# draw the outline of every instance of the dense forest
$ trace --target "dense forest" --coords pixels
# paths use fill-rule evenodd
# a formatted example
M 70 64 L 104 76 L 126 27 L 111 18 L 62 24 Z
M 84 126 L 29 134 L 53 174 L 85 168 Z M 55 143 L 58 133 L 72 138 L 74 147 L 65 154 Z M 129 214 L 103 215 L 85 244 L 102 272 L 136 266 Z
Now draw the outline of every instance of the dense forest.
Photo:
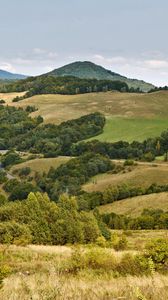
M 92 79 L 83 79 L 71 76 L 60 77 L 46 76 L 42 75 L 44 76 L 32 77 L 22 80 L 13 82 L 8 84 L 0 85 L 0 92 L 6 93 L 9 92 L 21 92 L 26 91 L 25 96 L 21 97 L 17 97 L 12 101 L 18 101 L 23 99 L 34 95 L 45 94 L 79 94 L 95 92 L 104 92 L 108 91 L 115 90 L 122 92 L 128 92 L 129 90 L 128 86 L 126 83 L 119 81 L 102 80 Z M 130 92 L 139 91 L 139 89 L 135 90 L 131 88 Z

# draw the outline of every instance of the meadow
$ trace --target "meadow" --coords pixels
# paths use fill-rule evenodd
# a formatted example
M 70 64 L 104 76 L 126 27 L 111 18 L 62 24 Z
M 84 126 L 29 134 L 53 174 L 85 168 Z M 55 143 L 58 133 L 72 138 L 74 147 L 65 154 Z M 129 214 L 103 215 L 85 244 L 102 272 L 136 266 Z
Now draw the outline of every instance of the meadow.
M 26 161 L 22 163 L 15 165 L 11 168 L 10 172 L 14 174 L 17 170 L 28 167 L 31 168 L 31 175 L 33 175 L 36 173 L 34 172 L 39 172 L 41 175 L 44 171 L 45 172 L 47 173 L 51 167 L 55 168 L 55 169 L 59 167 L 62 164 L 66 163 L 70 158 L 71 157 L 60 156 L 59 157 L 53 158 L 38 158 L 31 160 Z
M 140 275 L 117 275 L 112 270 L 116 264 L 122 266 L 124 272 L 128 272 L 128 265 L 124 259 L 143 253 L 145 245 L 152 238 L 159 238 L 163 236 L 167 237 L 167 232 L 162 230 L 160 231 L 140 231 L 132 232 L 127 235 L 128 247 L 125 251 L 116 251 L 111 248 L 102 248 L 95 245 L 77 246 L 43 246 L 29 245 L 24 247 L 12 245 L 1 245 L 0 250 L 1 256 L 6 267 L 9 273 L 3 282 L 0 294 L 0 299 L 7 300 L 56 300 L 54 299 L 63 300 L 68 299 L 95 300 L 99 299 L 104 300 L 109 300 L 113 299 L 118 300 L 137 300 L 142 299 L 151 300 L 160 300 L 167 299 L 168 276 L 155 272 L 148 275 L 138 276 Z M 80 259 L 81 252 L 86 259 L 85 266 L 81 267 L 83 263 Z M 117 231 L 112 234 L 123 234 Z M 86 261 L 90 261 L 89 266 Z
M 74 119 L 92 112 L 98 111 L 103 113 L 107 119 L 107 123 L 104 129 L 104 133 L 96 138 L 100 139 L 102 141 L 115 141 L 123 139 L 129 141 L 137 140 L 141 141 L 146 138 L 156 136 L 168 128 L 168 91 L 161 91 L 149 94 L 123 93 L 117 92 L 105 92 L 76 95 L 38 95 L 23 100 L 19 102 L 13 103 L 12 98 L 17 94 L 1 94 L 1 98 L 6 100 L 6 104 L 24 108 L 28 105 L 33 105 L 37 107 L 38 111 L 31 113 L 32 116 L 42 115 L 45 123 L 53 123 L 58 124 L 64 121 Z
M 90 181 L 83 186 L 83 189 L 88 192 L 97 191 L 102 191 L 108 187 L 110 185 L 112 186 L 126 184 L 130 186 L 135 186 L 147 187 L 154 183 L 158 184 L 163 185 L 167 184 L 167 171 L 168 167 L 167 163 L 159 163 L 161 164 L 153 163 L 142 163 L 142 164 L 135 165 L 137 166 L 127 168 L 127 170 L 120 170 L 122 171 L 116 174 L 110 173 L 96 175 L 96 176 L 92 177 Z
M 168 211 L 168 193 L 166 192 L 162 192 L 164 193 L 159 193 L 155 194 L 139 196 L 125 199 L 111 203 L 113 204 L 108 204 L 100 206 L 99 209 L 100 213 L 109 213 L 113 212 L 117 214 L 121 214 L 133 217 L 135 217 L 140 216 L 144 209 L 161 209 L 164 211 Z

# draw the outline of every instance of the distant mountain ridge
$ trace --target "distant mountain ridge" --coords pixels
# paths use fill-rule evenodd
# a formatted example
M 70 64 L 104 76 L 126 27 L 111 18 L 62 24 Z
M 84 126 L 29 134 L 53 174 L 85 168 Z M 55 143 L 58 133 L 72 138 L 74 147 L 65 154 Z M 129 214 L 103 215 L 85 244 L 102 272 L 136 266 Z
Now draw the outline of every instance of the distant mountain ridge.
M 69 64 L 54 70 L 44 75 L 48 75 L 57 77 L 70 76 L 74 76 L 79 78 L 92 79 L 105 80 L 118 81 L 122 81 L 128 84 L 129 88 L 133 88 L 135 89 L 139 88 L 141 91 L 146 92 L 154 88 L 154 85 L 141 80 L 135 79 L 131 79 L 114 72 L 108 70 L 101 66 L 88 61 L 80 61 L 72 63 Z
M 0 70 L 0 80 L 12 80 L 23 79 L 27 78 L 27 76 L 20 74 L 15 74 L 4 70 Z

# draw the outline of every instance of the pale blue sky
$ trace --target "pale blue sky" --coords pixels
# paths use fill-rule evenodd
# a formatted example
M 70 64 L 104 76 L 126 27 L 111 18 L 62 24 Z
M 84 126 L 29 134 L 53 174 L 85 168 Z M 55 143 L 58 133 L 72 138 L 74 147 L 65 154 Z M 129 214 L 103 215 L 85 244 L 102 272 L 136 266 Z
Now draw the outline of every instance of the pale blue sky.
M 46 72 L 67 63 L 78 60 L 89 60 L 102 65 L 107 68 L 127 76 L 142 79 L 160 85 L 168 84 L 168 42 L 167 37 L 168 19 L 167 15 L 168 11 L 168 0 L 53 0 L 0 0 L 0 68 L 14 72 L 34 75 Z

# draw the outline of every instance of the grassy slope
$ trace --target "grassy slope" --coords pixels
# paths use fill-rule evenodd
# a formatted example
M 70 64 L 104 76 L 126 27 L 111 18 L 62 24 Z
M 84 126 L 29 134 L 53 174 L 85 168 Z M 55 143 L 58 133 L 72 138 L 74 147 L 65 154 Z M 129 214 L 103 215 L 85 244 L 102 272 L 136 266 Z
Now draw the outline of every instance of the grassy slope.
M 34 172 L 41 172 L 39 173 L 48 172 L 50 168 L 51 167 L 58 168 L 60 165 L 65 163 L 71 158 L 67 157 L 63 157 L 59 156 L 61 157 L 51 158 L 43 158 L 26 161 L 26 162 L 19 164 L 16 165 L 11 168 L 11 172 L 13 172 L 16 170 L 26 167 L 30 167 L 33 173 Z
M 161 209 L 165 211 L 168 211 L 168 193 L 158 193 L 160 194 L 155 194 L 140 196 L 135 197 L 119 201 L 117 201 L 111 204 L 104 205 L 99 207 L 99 211 L 102 213 L 109 213 L 113 212 L 117 214 L 123 214 L 128 215 L 134 217 L 140 215 L 144 208 L 145 209 Z
M 58 124 L 63 121 L 80 117 L 82 115 L 97 111 L 99 111 L 105 114 L 107 118 L 107 124 L 104 131 L 104 134 L 97 137 L 103 140 L 116 141 L 124 138 L 126 140 L 130 141 L 135 139 L 139 140 L 160 134 L 160 132 L 168 128 L 168 91 L 162 91 L 150 94 L 135 94 L 114 92 L 85 94 L 81 95 L 40 95 L 29 98 L 17 103 L 11 103 L 10 99 L 7 104 L 24 107 L 28 105 L 35 105 L 39 110 L 33 113 L 32 116 L 36 116 L 40 114 L 43 116 L 46 123 L 51 122 Z
M 132 118 L 110 117 L 108 117 L 106 121 L 106 126 L 105 124 L 104 132 L 95 139 L 97 139 L 103 142 L 114 142 L 120 140 L 125 140 L 129 142 L 133 141 L 135 139 L 139 141 L 142 141 L 148 137 L 154 137 L 159 136 L 162 131 L 168 128 L 168 120 L 166 119 L 154 119 L 136 118 L 138 119 Z M 88 140 L 91 140 L 96 138 L 92 138 Z
M 159 300 L 167 299 L 166 297 L 167 293 L 168 277 L 160 274 L 155 273 L 153 277 L 147 276 L 139 277 L 133 276 L 116 277 L 111 274 L 102 271 L 96 273 L 96 271 L 87 268 L 77 274 L 66 272 L 60 272 L 61 267 L 64 271 L 67 267 L 72 251 L 72 247 L 46 246 L 33 246 L 21 247 L 1 245 L 0 252 L 3 253 L 3 263 L 10 266 L 14 270 L 13 274 L 4 280 L 3 288 L 0 292 L 0 299 L 7 300 L 12 300 L 21 299 L 26 300 L 30 299 L 45 300 L 61 300 L 65 299 L 69 300 L 90 299 L 94 300 L 103 299 L 122 299 L 137 300 L 137 296 L 135 290 L 138 287 L 146 299 Z M 99 249 L 104 253 L 103 258 L 112 254 L 117 261 L 121 259 L 124 254 L 128 253 L 133 254 L 139 251 L 143 250 L 144 244 L 152 237 L 167 237 L 167 231 L 138 231 L 132 233 L 132 236 L 127 237 L 129 244 L 133 248 L 128 251 L 116 252 L 112 249 Z M 83 251 L 87 252 L 89 248 L 85 247 Z M 91 250 L 97 249 L 94 245 Z
M 0 99 L 6 100 L 4 101 L 8 104 L 9 102 L 10 104 L 13 99 L 14 98 L 17 96 L 21 97 L 22 96 L 26 93 L 24 92 L 16 93 L 18 92 L 14 93 L 0 93 Z
M 132 171 L 124 173 L 112 174 L 101 174 L 94 177 L 88 183 L 83 186 L 83 189 L 89 192 L 94 191 L 102 191 L 110 185 L 112 186 L 119 185 L 125 183 L 132 186 L 142 186 L 147 187 L 153 183 L 162 184 L 167 184 L 167 174 L 168 168 L 167 164 L 160 165 L 156 167 L 152 166 L 152 163 L 150 167 L 150 165 L 139 165 L 133 168 Z

